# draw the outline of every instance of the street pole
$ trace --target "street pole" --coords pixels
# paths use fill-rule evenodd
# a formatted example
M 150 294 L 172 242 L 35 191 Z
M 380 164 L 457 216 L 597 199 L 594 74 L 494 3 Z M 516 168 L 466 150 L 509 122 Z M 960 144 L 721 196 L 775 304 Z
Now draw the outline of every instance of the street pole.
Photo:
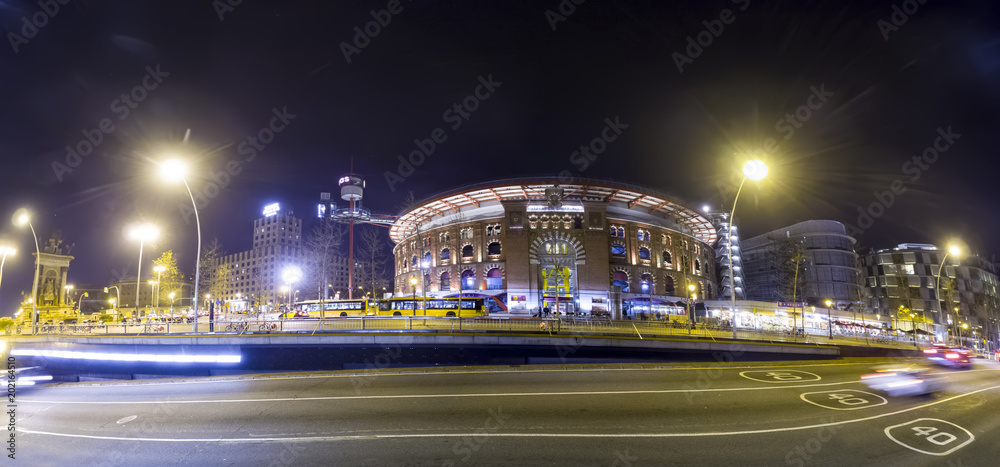
M 40 249 L 38 243 L 37 236 L 29 219 L 28 224 L 33 236 L 36 248 L 36 256 L 34 280 L 32 290 L 32 334 L 37 333 L 37 322 L 38 318 L 36 308 L 37 310 L 37 288 L 40 271 Z

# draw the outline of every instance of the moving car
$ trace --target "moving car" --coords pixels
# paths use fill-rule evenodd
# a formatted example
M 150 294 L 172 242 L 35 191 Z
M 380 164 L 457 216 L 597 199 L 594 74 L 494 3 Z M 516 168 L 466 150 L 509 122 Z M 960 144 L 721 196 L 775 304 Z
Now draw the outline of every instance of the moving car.
M 952 368 L 970 368 L 972 364 L 971 361 L 971 354 L 968 349 L 960 348 L 953 348 L 941 343 L 937 343 L 929 347 L 922 350 L 928 360 L 936 364 Z
M 944 376 L 930 373 L 927 368 L 914 365 L 908 366 L 886 367 L 877 369 L 875 373 L 863 375 L 861 377 L 862 382 L 872 389 L 886 392 L 891 396 L 923 395 L 944 390 L 946 381 Z
M 309 312 L 301 310 L 295 310 L 293 311 L 289 311 L 279 314 L 280 318 L 309 318 Z

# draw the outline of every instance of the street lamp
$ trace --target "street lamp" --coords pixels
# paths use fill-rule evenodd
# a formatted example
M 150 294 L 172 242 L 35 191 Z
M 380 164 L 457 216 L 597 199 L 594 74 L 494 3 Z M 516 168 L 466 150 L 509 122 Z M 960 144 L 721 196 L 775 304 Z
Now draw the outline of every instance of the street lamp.
M 412 276 L 410 279 L 410 283 L 412 288 L 413 298 L 413 304 L 412 313 L 415 317 L 416 313 L 416 285 L 418 280 L 416 276 Z
M 12 256 L 16 255 L 16 249 L 12 247 L 4 245 L 0 245 L 0 255 L 2 255 L 2 259 L 0 259 L 0 283 L 2 283 L 2 278 L 3 266 L 5 262 L 8 255 Z
M 88 292 L 84 292 L 79 298 L 78 300 L 77 313 L 79 316 L 82 316 L 82 299 L 86 297 L 90 297 Z
M 692 322 L 693 325 L 696 321 L 694 314 L 694 309 L 693 305 L 694 293 L 696 289 L 695 285 L 689 283 L 688 288 L 689 292 L 691 292 L 692 296 L 692 300 L 688 304 L 688 315 Z
M 136 283 L 135 310 L 135 317 L 138 318 L 139 312 L 139 298 L 142 256 L 145 241 L 152 241 L 157 237 L 159 232 L 157 227 L 148 223 L 133 226 L 129 231 L 128 235 L 131 239 L 140 241 L 139 258 Z
M 25 208 L 21 208 L 14 212 L 12 220 L 15 226 L 23 227 L 27 225 L 32 233 L 36 247 L 35 270 L 32 291 L 32 298 L 29 300 L 32 304 L 32 333 L 37 332 L 37 316 L 36 305 L 38 278 L 40 267 L 40 251 L 37 236 L 30 221 L 30 214 Z
M 103 290 L 107 294 L 110 288 L 114 288 L 116 291 L 117 300 L 109 300 L 109 302 L 116 306 L 113 307 L 116 312 L 116 320 L 120 318 L 119 310 L 117 304 L 120 304 L 120 290 L 118 286 L 113 286 L 109 287 L 105 287 Z
M 74 287 L 73 285 L 65 285 L 64 288 L 64 294 L 65 300 L 63 300 L 63 302 L 71 300 L 70 295 L 72 289 L 73 291 Z
M 732 304 L 732 310 L 734 322 L 733 329 L 733 338 L 737 337 L 736 336 L 735 318 L 737 313 L 736 308 L 735 276 L 733 268 L 733 239 L 734 219 L 735 211 L 740 193 L 747 179 L 758 181 L 766 177 L 768 171 L 768 167 L 763 161 L 757 160 L 752 160 L 745 163 L 743 167 L 744 178 L 742 180 L 734 200 L 733 206 L 729 218 L 729 225 L 727 230 L 730 283 L 730 289 Z
M 196 273 L 194 285 L 194 332 L 198 332 L 198 292 L 200 277 L 200 263 L 201 241 L 200 220 L 196 203 L 191 190 L 186 180 L 188 169 L 187 164 L 175 159 L 170 159 L 159 164 L 160 174 L 163 179 L 169 182 L 183 182 L 191 200 L 196 220 L 197 240 L 196 265 Z
M 154 307 L 159 314 L 158 305 L 158 300 L 160 292 L 161 292 L 160 285 L 161 274 L 166 270 L 166 267 L 162 265 L 158 265 L 154 267 L 154 271 L 157 273 L 157 277 L 156 281 L 157 287 L 155 293 L 155 302 Z
M 950 255 L 958 257 L 962 254 L 962 250 L 957 241 L 951 241 L 947 247 L 944 255 L 938 269 L 936 283 L 936 297 L 939 304 L 939 310 L 944 311 L 944 306 L 941 302 L 940 289 L 941 291 L 941 276 L 944 264 L 949 256 Z M 957 324 L 957 314 L 956 312 L 955 321 Z
M 171 292 L 168 296 L 168 297 L 171 301 L 171 305 L 170 312 L 172 316 L 173 314 L 174 302 L 176 294 L 174 293 L 176 292 Z
M 828 316 L 828 324 L 829 338 L 832 339 L 832 325 L 831 311 L 830 309 L 833 303 L 831 300 L 827 300 L 826 299 L 825 304 L 827 308 Z
M 282 276 L 284 283 L 288 284 L 287 287 L 289 295 L 288 297 L 289 303 L 289 308 L 290 310 L 292 298 L 291 295 L 291 291 L 292 285 L 298 282 L 302 277 L 302 270 L 297 266 L 287 266 L 282 272 Z
M 151 306 L 153 309 L 153 314 L 157 314 L 158 316 L 158 312 L 155 308 L 155 305 L 153 305 L 154 301 L 155 292 L 158 281 L 152 280 L 147 281 L 151 288 L 151 298 L 150 302 Z

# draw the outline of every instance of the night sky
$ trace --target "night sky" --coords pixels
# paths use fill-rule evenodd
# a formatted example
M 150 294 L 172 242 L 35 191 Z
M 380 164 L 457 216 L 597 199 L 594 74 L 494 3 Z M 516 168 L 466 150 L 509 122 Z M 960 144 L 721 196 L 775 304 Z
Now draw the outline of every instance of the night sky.
M 135 271 L 138 246 L 122 236 L 127 224 L 145 219 L 161 225 L 161 239 L 146 251 L 147 264 L 163 250 L 174 249 L 186 271 L 194 272 L 195 229 L 183 187 L 160 184 L 154 166 L 168 154 L 182 155 L 196 164 L 191 189 L 210 193 L 201 212 L 204 241 L 217 236 L 229 253 L 250 248 L 252 223 L 266 203 L 277 202 L 310 220 L 320 191 L 337 192 L 336 179 L 353 169 L 367 179 L 366 206 L 377 213 L 396 213 L 408 191 L 421 198 L 469 184 L 510 177 L 556 175 L 603 178 L 644 185 L 672 195 L 694 207 L 730 208 L 741 161 L 757 156 L 770 164 L 769 178 L 746 186 L 738 214 L 746 237 L 807 219 L 836 219 L 858 227 L 860 244 L 881 249 L 903 242 L 939 242 L 956 235 L 987 256 L 999 251 L 995 163 L 1000 145 L 1000 2 L 804 1 L 715 0 L 694 2 L 569 0 L 416 2 L 241 2 L 75 0 L 45 13 L 36 1 L 0 0 L 0 18 L 7 39 L 0 54 L 0 85 L 4 106 L 0 119 L 0 237 L 16 244 L 19 254 L 6 262 L 0 298 L 0 315 L 12 315 L 21 290 L 30 289 L 33 245 L 29 235 L 6 220 L 20 206 L 30 207 L 41 242 L 56 228 L 73 247 L 69 282 L 101 286 Z M 410 175 L 398 181 L 400 163 L 439 127 L 444 138 Z M 617 120 L 619 135 L 592 158 L 572 154 Z M 252 141 L 279 113 L 278 130 L 267 145 Z M 87 156 L 67 155 L 67 146 L 94 150 Z M 872 209 L 878 218 L 859 220 L 859 208 Z M 462 116 L 452 108 L 464 102 L 475 109 Z M 213 172 L 222 190 L 210 189 Z M 223 176 L 228 164 L 240 173 Z M 378 33 L 360 37 L 354 28 Z

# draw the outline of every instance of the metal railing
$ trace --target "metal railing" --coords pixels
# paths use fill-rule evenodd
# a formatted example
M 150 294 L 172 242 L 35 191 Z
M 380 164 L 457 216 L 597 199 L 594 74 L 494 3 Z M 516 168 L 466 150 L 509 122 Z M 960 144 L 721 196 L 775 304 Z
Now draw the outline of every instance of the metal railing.
M 581 335 L 647 338 L 652 337 L 673 337 L 715 340 L 730 340 L 734 337 L 745 340 L 816 345 L 846 345 L 911 348 L 917 345 L 930 345 L 930 341 L 923 339 L 915 343 L 911 336 L 869 336 L 835 333 L 831 340 L 826 330 L 808 329 L 797 334 L 789 330 L 742 328 L 733 329 L 727 326 L 706 325 L 675 321 L 644 320 L 504 318 L 392 317 L 338 317 L 323 319 L 260 319 L 216 321 L 212 323 L 202 322 L 200 335 L 217 334 L 257 335 L 279 333 L 321 333 L 403 331 L 426 332 L 573 334 Z M 82 335 L 86 336 L 192 334 L 195 326 L 191 323 L 150 322 L 146 323 L 115 323 L 80 325 L 41 325 L 36 335 Z M 13 335 L 32 335 L 30 326 L 12 330 Z

